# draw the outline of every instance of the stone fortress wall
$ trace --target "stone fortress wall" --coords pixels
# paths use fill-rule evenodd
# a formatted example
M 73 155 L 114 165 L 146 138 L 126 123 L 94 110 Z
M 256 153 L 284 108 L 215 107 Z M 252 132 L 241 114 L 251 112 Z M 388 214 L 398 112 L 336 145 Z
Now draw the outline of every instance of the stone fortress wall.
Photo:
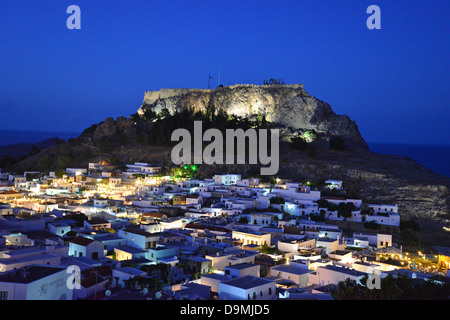
M 171 97 L 189 93 L 210 93 L 217 90 L 221 90 L 223 88 L 219 87 L 220 88 L 210 89 L 186 88 L 163 88 L 158 91 L 146 91 L 144 95 L 144 99 L 143 104 L 149 105 L 160 99 L 170 98 Z M 269 84 L 260 85 L 250 84 L 235 84 L 222 87 L 224 88 L 233 89 L 241 87 L 256 88 L 280 87 L 299 88 L 303 88 L 303 84 L 277 84 L 273 85 Z

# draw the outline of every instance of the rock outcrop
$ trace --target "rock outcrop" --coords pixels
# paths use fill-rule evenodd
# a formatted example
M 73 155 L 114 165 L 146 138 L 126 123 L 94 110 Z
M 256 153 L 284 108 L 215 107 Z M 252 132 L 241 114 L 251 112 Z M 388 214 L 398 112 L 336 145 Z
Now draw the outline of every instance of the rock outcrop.
M 367 145 L 360 134 L 357 124 L 345 115 L 336 115 L 328 103 L 322 101 L 311 95 L 303 89 L 303 85 L 233 85 L 210 90 L 200 89 L 162 89 L 158 91 L 149 91 L 145 93 L 143 104 L 139 109 L 137 113 L 142 116 L 146 110 L 150 109 L 157 113 L 161 113 L 165 108 L 172 114 L 178 110 L 187 109 L 205 112 L 209 110 L 224 111 L 228 114 L 246 118 L 254 118 L 264 116 L 266 120 L 294 134 L 300 134 L 308 130 L 314 130 L 323 138 L 328 139 L 334 136 L 338 136 L 344 139 L 348 145 L 368 149 Z

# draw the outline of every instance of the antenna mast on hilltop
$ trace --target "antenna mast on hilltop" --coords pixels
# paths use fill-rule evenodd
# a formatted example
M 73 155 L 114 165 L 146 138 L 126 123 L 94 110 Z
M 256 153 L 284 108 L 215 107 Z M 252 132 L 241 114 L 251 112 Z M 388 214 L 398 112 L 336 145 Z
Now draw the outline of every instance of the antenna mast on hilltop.
M 210 75 L 209 73 L 208 84 L 208 89 L 210 89 L 210 80 L 214 78 L 210 76 Z

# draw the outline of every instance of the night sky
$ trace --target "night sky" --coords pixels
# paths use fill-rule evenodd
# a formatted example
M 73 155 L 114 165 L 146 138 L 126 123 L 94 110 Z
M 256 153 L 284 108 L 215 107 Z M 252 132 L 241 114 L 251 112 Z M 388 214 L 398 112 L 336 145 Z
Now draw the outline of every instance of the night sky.
M 303 83 L 306 91 L 331 105 L 335 113 L 348 115 L 357 122 L 364 139 L 370 142 L 420 143 L 448 144 L 450 111 L 450 1 L 310 0 L 285 1 L 281 0 L 188 0 L 184 1 L 164 0 L 130 1 L 76 0 L 67 1 L 55 0 L 0 0 L 0 105 L 2 130 L 24 130 L 80 132 L 87 127 L 108 117 L 128 116 L 136 111 L 142 102 L 144 91 L 165 88 L 207 88 L 209 72 L 213 77 L 212 86 L 217 86 L 219 67 L 221 84 L 249 83 L 262 84 L 266 78 L 284 78 L 285 83 Z M 68 30 L 66 8 L 73 3 L 81 8 L 81 30 Z M 368 5 L 378 5 L 381 9 L 381 30 L 369 30 L 366 26 Z

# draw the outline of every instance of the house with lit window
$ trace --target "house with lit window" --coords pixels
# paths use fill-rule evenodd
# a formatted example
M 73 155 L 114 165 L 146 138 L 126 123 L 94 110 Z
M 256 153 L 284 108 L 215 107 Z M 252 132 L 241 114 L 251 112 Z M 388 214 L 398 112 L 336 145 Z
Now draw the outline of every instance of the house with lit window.
M 212 266 L 216 268 L 217 270 L 224 271 L 226 267 L 243 263 L 249 263 L 254 264 L 257 256 L 260 254 L 256 251 L 244 250 L 228 250 L 223 252 L 217 252 L 216 254 L 206 255 L 204 257 L 212 261 Z
M 136 259 L 143 258 L 147 258 L 148 252 L 147 250 L 146 250 L 135 248 L 128 246 L 120 246 L 113 249 L 116 257 L 116 260 L 121 261 L 131 260 Z
M 159 173 L 160 173 L 162 168 L 158 166 L 152 166 L 151 164 L 147 163 L 136 162 L 133 164 L 128 164 L 126 165 L 127 169 L 126 173 L 131 175 L 132 174 L 138 174 L 155 175 Z
M 78 257 L 86 257 L 93 260 L 97 260 L 100 258 L 104 257 L 105 253 L 105 249 L 103 244 L 99 241 L 91 239 L 84 237 L 79 236 L 74 238 L 69 241 L 69 256 Z
M 331 238 L 318 238 L 316 241 L 316 247 L 319 248 L 324 248 L 326 254 L 328 254 L 337 250 L 345 250 L 346 245 L 340 241 L 339 236 L 337 239 Z
M 270 246 L 271 244 L 271 234 L 269 233 L 260 232 L 256 231 L 252 231 L 248 229 L 244 230 L 233 230 L 232 233 L 232 238 L 237 239 L 239 239 L 243 245 L 247 245 L 251 244 L 260 245 L 258 246 L 266 245 Z
M 330 179 L 325 181 L 326 187 L 327 189 L 334 190 L 341 190 L 342 188 L 343 182 L 339 180 L 334 180 Z
M 150 233 L 141 229 L 128 227 L 118 231 L 118 236 L 126 240 L 127 245 L 135 248 L 146 249 L 155 248 L 159 242 L 160 238 L 160 233 Z
M 228 185 L 234 185 L 238 182 L 237 181 L 241 180 L 241 175 L 237 174 L 224 174 L 220 175 L 214 175 L 213 179 L 215 183 L 219 184 Z
M 353 242 L 355 246 L 366 247 L 370 246 L 378 248 L 388 247 L 392 247 L 392 234 L 380 232 L 376 233 L 370 233 L 355 232 L 353 235 Z

